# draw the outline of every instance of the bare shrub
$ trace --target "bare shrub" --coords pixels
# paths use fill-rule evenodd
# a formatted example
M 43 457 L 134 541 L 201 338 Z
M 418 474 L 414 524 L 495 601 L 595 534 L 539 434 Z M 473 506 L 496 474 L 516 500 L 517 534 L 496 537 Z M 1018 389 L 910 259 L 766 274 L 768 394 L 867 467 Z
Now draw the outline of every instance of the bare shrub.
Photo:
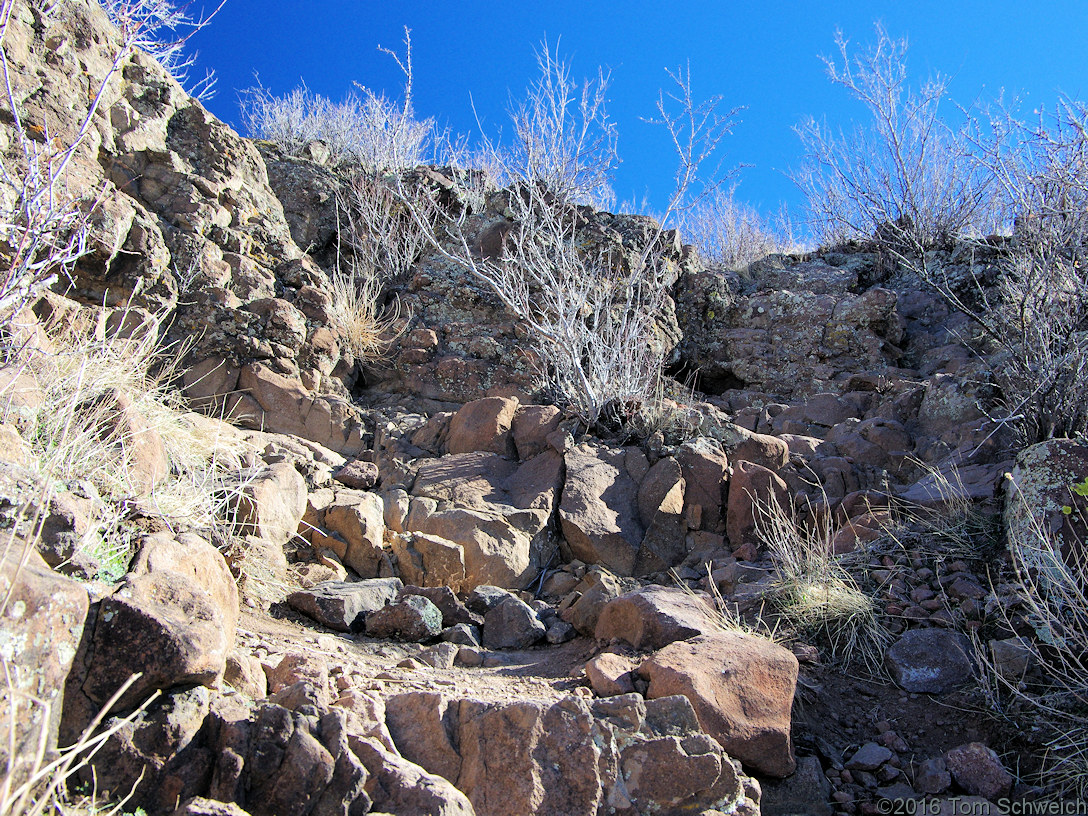
M 189 69 L 194 65 L 197 55 L 184 53 L 190 38 L 206 26 L 228 0 L 222 0 L 211 13 L 195 15 L 189 12 L 193 4 L 189 1 L 179 6 L 170 0 L 98 0 L 111 20 L 121 31 L 130 46 L 141 49 L 154 59 L 193 96 L 200 100 L 208 100 L 214 95 L 215 73 L 209 70 L 202 79 L 189 87 Z
M 977 131 L 973 136 L 977 159 L 994 181 L 994 195 L 1013 222 L 1012 236 L 993 264 L 992 280 L 958 280 L 939 256 L 916 252 L 899 259 L 937 289 L 951 306 L 973 317 L 981 335 L 980 349 L 990 354 L 1002 414 L 994 419 L 1015 429 L 1020 443 L 1029 444 L 1056 436 L 1071 436 L 1088 430 L 1088 323 L 1088 211 L 1088 109 L 1080 102 L 1066 99 L 1052 110 L 1042 112 L 1033 123 L 1023 122 L 1001 106 L 976 118 Z
M 611 130 L 598 97 L 603 79 L 585 85 L 576 106 L 566 65 L 545 48 L 538 55 L 544 77 L 528 91 L 528 102 L 511 110 L 523 146 L 507 154 L 492 143 L 488 152 L 510 184 L 504 192 L 507 213 L 512 223 L 498 258 L 480 257 L 469 238 L 469 208 L 462 206 L 453 212 L 435 205 L 401 180 L 400 197 L 436 252 L 488 286 L 528 332 L 544 386 L 589 426 L 596 425 L 606 411 L 620 424 L 652 396 L 662 374 L 665 349 L 657 322 L 665 307 L 677 270 L 663 260 L 669 245 L 676 249 L 676 235 L 666 236 L 663 225 L 648 221 L 636 252 L 621 258 L 581 233 L 583 219 L 574 203 L 601 192 L 600 155 L 612 157 Z M 665 223 L 686 204 L 686 196 L 697 180 L 697 170 L 731 126 L 731 114 L 718 114 L 718 98 L 697 105 L 691 95 L 690 76 L 675 72 L 676 94 L 659 97 L 659 112 L 678 153 L 677 185 L 661 223 Z M 563 112 L 572 104 L 580 111 L 571 118 Z
M 606 96 L 610 81 L 609 74 L 599 68 L 596 77 L 579 82 L 573 79 L 571 63 L 559 57 L 558 44 L 553 50 L 545 40 L 535 51 L 539 77 L 527 87 L 522 99 L 511 101 L 507 110 L 514 130 L 510 146 L 502 144 L 501 135 L 494 139 L 484 134 L 480 153 L 472 165 L 490 168 L 500 184 L 523 183 L 542 186 L 561 203 L 584 203 L 603 206 L 612 199 L 611 174 L 618 162 L 616 150 L 617 131 L 606 110 Z
M 406 28 L 404 59 L 388 49 L 381 49 L 392 56 L 404 74 L 403 98 L 399 103 L 356 82 L 357 92 L 349 93 L 342 102 L 337 103 L 310 91 L 304 84 L 280 98 L 259 84 L 243 92 L 241 107 L 244 124 L 252 137 L 272 141 L 289 154 L 298 155 L 311 141 L 321 141 L 328 147 L 331 162 L 354 161 L 371 171 L 394 170 L 418 165 L 423 161 L 428 144 L 434 134 L 434 123 L 432 119 L 417 120 L 412 105 L 412 87 L 411 38 Z
M 773 225 L 754 208 L 736 199 L 735 188 L 717 190 L 680 217 L 680 228 L 687 241 L 694 245 L 704 260 L 711 265 L 733 269 L 739 269 L 771 254 L 790 252 L 796 248 L 787 218 L 783 218 L 778 225 Z
M 885 241 L 926 248 L 941 245 L 961 234 L 987 228 L 993 216 L 987 211 L 987 192 L 992 181 L 973 158 L 966 120 L 960 129 L 948 126 L 940 113 L 949 80 L 936 75 L 916 89 L 908 87 L 905 40 L 892 38 L 880 24 L 876 26 L 876 44 L 859 54 L 852 54 L 841 32 L 835 34 L 839 58 L 823 57 L 829 79 L 865 106 L 871 120 L 850 130 L 836 130 L 810 117 L 795 128 L 806 154 L 802 164 L 792 177 L 806 197 L 812 229 L 818 241 L 827 246 L 879 236 Z

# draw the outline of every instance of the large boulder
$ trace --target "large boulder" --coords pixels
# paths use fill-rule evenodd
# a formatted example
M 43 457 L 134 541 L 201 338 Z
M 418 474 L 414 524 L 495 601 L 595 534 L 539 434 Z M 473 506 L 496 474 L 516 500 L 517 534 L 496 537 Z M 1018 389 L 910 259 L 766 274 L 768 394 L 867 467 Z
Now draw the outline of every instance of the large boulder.
M 2 611 L 0 652 L 8 669 L 6 693 L 16 698 L 7 700 L 11 710 L 21 714 L 5 724 L 0 756 L 12 763 L 7 779 L 16 786 L 26 781 L 41 740 L 48 752 L 56 748 L 66 679 L 79 647 L 89 606 L 87 589 L 75 581 L 53 573 L 37 554 L 31 551 L 25 561 L 21 563 L 19 548 L 13 548 L 0 563 L 0 598 L 6 598 Z M 15 747 L 14 755 L 8 755 L 9 746 Z
M 607 603 L 602 609 L 595 628 L 595 636 L 598 640 L 609 641 L 613 639 L 624 641 L 637 649 L 650 650 L 660 649 L 675 641 L 712 633 L 716 628 L 709 615 L 709 603 L 681 590 L 655 586 L 650 586 L 621 595 Z
M 1070 439 L 1052 439 L 1026 448 L 1019 454 L 1006 486 L 1004 517 L 1006 534 L 1011 545 L 1028 557 L 1039 559 L 1033 566 L 1042 566 L 1053 549 L 1058 549 L 1070 567 L 1078 569 L 1081 576 L 1088 580 L 1085 570 L 1087 552 L 1084 545 L 1088 531 L 1088 498 L 1075 493 L 1073 487 L 1088 480 L 1088 447 Z
M 559 509 L 559 515 L 563 534 L 574 557 L 591 564 L 599 564 L 620 575 L 633 575 L 645 532 L 638 510 L 638 482 L 628 473 L 626 451 L 587 443 L 569 450 L 565 456 L 566 478 Z
M 383 547 L 385 527 L 385 512 L 382 498 L 374 493 L 349 490 L 338 490 L 332 504 L 325 508 L 324 525 L 329 531 L 338 534 L 343 543 L 334 538 L 325 538 L 325 542 L 345 564 L 366 580 L 378 577 L 383 559 Z
M 467 403 L 451 418 L 447 441 L 448 453 L 456 454 L 484 451 L 511 457 L 516 454 L 511 428 L 519 403 L 516 398 L 488 397 Z
M 158 571 L 128 577 L 123 585 L 99 604 L 86 676 L 81 687 L 91 702 L 101 707 L 134 672 L 141 673 L 123 699 L 122 705 L 130 708 L 143 701 L 152 691 L 187 684 L 211 685 L 223 674 L 227 657 L 234 645 L 234 621 L 237 608 L 224 609 L 193 579 L 175 571 Z
M 769 640 L 741 633 L 722 632 L 673 643 L 648 658 L 640 665 L 639 674 L 649 681 L 648 699 L 680 694 L 690 701 L 704 730 L 718 741 L 727 752 L 754 770 L 776 777 L 788 776 L 795 768 L 790 732 L 791 710 L 798 672 L 798 662 L 792 653 Z
M 327 627 L 344 632 L 362 632 L 365 628 L 366 616 L 393 602 L 404 585 L 398 577 L 351 582 L 331 581 L 321 583 L 310 589 L 297 591 L 287 596 L 287 601 L 292 607 Z
M 462 588 L 470 589 L 483 583 L 520 589 L 536 575 L 540 558 L 552 543 L 550 522 L 560 489 L 563 464 L 562 458 L 553 451 L 545 451 L 520 465 L 495 453 L 475 452 L 451 455 L 420 463 L 412 491 L 414 496 L 403 524 L 404 530 L 454 543 L 463 551 L 464 573 Z M 448 555 L 439 553 L 441 560 L 456 569 Z M 396 551 L 414 560 L 404 547 Z M 429 567 L 425 557 L 419 567 L 426 571 Z M 437 549 L 424 541 L 425 549 Z

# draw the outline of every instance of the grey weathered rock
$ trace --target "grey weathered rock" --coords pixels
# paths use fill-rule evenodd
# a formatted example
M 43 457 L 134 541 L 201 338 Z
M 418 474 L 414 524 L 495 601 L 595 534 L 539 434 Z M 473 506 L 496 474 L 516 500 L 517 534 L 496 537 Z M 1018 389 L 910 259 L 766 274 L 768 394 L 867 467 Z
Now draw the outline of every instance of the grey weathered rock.
M 476 626 L 462 623 L 445 628 L 440 635 L 442 640 L 454 644 L 477 647 L 481 646 L 479 630 Z
M 521 649 L 530 647 L 540 641 L 546 635 L 546 628 L 537 616 L 533 609 L 515 596 L 509 595 L 490 608 L 484 617 L 482 642 L 484 647 L 491 649 Z
M 974 672 L 969 641 L 959 633 L 942 629 L 914 629 L 906 632 L 886 652 L 885 663 L 893 680 L 909 692 L 943 693 L 962 685 L 970 680 Z
M 426 598 L 418 595 L 409 595 L 370 614 L 366 619 L 366 632 L 368 636 L 379 638 L 390 638 L 408 641 L 422 641 L 437 637 L 441 632 L 442 615 L 439 609 Z
M 311 589 L 294 592 L 286 599 L 291 606 L 329 628 L 344 632 L 359 632 L 364 630 L 366 616 L 382 608 L 396 599 L 403 585 L 399 578 L 377 578 L 354 582 L 331 581 L 319 584 Z
M 874 771 L 886 762 L 893 758 L 894 754 L 891 750 L 884 746 L 873 742 L 869 742 L 861 746 L 846 763 L 846 768 L 851 770 Z
M 830 799 L 831 795 L 831 786 L 818 757 L 814 756 L 797 757 L 797 770 L 790 776 L 781 780 L 761 780 L 762 795 L 760 802 L 760 813 L 764 816 L 791 816 L 791 814 L 806 814 L 806 816 L 831 816 L 833 810 Z

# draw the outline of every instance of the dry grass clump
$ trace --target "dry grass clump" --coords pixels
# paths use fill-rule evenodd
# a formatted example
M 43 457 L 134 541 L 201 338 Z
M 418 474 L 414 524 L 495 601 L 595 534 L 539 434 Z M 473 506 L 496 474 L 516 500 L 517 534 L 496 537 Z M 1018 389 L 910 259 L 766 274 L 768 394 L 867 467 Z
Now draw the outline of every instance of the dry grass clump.
M 245 482 L 238 478 L 250 449 L 223 424 L 186 411 L 180 397 L 167 386 L 178 358 L 176 351 L 159 349 L 163 316 L 134 311 L 114 311 L 107 320 L 93 321 L 83 309 L 69 314 L 54 314 L 44 325 L 45 342 L 36 348 L 18 347 L 18 332 L 8 341 L 8 367 L 33 374 L 40 388 L 40 402 L 28 417 L 24 435 L 32 453 L 32 465 L 48 483 L 61 490 L 76 489 L 93 503 L 95 510 L 81 546 L 101 563 L 103 579 L 118 580 L 126 570 L 139 532 L 128 521 L 138 515 L 161 518 L 171 529 L 196 530 L 222 546 L 231 536 L 230 498 Z M 141 447 L 153 438 L 162 441 L 168 471 L 152 485 L 140 457 Z M 121 415 L 137 418 L 126 422 Z
M 1004 611 L 1007 627 L 1016 631 L 1014 616 L 1031 627 L 1035 636 L 1020 638 L 1028 654 L 1029 671 L 1018 677 L 1000 672 L 988 651 L 980 649 L 995 706 L 1012 715 L 1024 718 L 1034 733 L 1041 733 L 1046 750 L 1040 782 L 1065 796 L 1088 800 L 1088 563 L 1082 542 L 1063 558 L 1060 546 L 1037 522 L 1030 520 L 1009 530 L 1009 544 L 1017 601 Z
M 354 265 L 350 270 L 336 270 L 330 277 L 330 289 L 331 303 L 328 314 L 356 360 L 370 362 L 381 357 L 395 338 L 400 317 L 399 303 L 395 301 L 391 311 L 383 310 L 379 303 L 382 287 L 381 281 L 375 272 Z
M 880 620 L 875 600 L 859 588 L 842 558 L 834 555 L 831 545 L 833 531 L 830 517 L 804 524 L 772 495 L 769 499 L 756 502 L 757 533 L 765 543 L 776 564 L 777 580 L 771 600 L 783 621 L 795 635 L 824 643 L 833 658 L 847 665 L 859 658 L 872 671 L 882 664 L 884 648 L 891 636 Z

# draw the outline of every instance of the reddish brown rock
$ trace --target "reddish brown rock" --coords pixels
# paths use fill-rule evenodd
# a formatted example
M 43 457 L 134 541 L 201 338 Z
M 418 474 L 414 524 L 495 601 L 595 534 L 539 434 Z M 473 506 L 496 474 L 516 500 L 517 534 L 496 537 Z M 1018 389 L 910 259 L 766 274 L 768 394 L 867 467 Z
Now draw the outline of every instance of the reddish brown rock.
M 1014 780 L 1010 773 L 1006 770 L 995 752 L 984 744 L 977 742 L 973 742 L 953 749 L 947 752 L 944 757 L 948 770 L 958 785 L 969 794 L 983 797 L 994 802 L 1008 795 L 1011 790 Z
M 607 641 L 615 639 L 623 641 L 637 649 L 657 650 L 675 641 L 712 633 L 716 628 L 708 615 L 706 603 L 681 590 L 651 585 L 622 595 L 608 602 L 601 611 L 594 634 L 598 640 Z
M 729 487 L 727 523 L 727 536 L 732 547 L 737 549 L 747 544 L 759 545 L 757 530 L 760 508 L 766 508 L 773 502 L 788 513 L 791 508 L 787 486 L 783 480 L 770 470 L 750 462 L 738 462 L 734 468 Z
M 287 463 L 277 463 L 264 468 L 245 484 L 236 500 L 236 515 L 244 534 L 251 534 L 264 539 L 274 545 L 282 545 L 297 533 L 300 522 L 306 510 L 307 490 L 305 480 L 293 466 Z
M 562 531 L 575 557 L 590 564 L 599 564 L 621 575 L 631 575 L 635 569 L 637 556 L 645 531 L 638 516 L 638 485 L 630 476 L 625 464 L 626 455 L 623 449 L 611 449 L 598 445 L 582 444 L 566 453 L 566 478 L 559 510 Z
M 785 466 L 789 459 L 790 450 L 787 442 L 774 436 L 752 432 L 744 435 L 742 441 L 729 446 L 728 453 L 730 460 L 734 462 L 745 461 L 765 467 L 776 472 Z
M 673 458 L 663 458 L 649 468 L 639 486 L 638 499 L 640 519 L 646 529 L 636 560 L 634 571 L 639 575 L 664 571 L 680 563 L 687 554 L 686 537 L 687 532 L 684 515 L 685 484 L 680 465 Z
M 585 665 L 586 676 L 595 693 L 600 697 L 610 697 L 634 692 L 633 679 L 633 672 L 636 666 L 633 661 L 620 655 L 609 652 L 605 652 L 589 660 Z
M 379 471 L 377 465 L 372 462 L 355 459 L 349 462 L 339 469 L 334 475 L 335 480 L 350 488 L 360 490 L 368 490 L 374 487 L 379 479 Z
M 308 683 L 315 691 L 321 704 L 326 706 L 330 704 L 332 699 L 332 686 L 326 661 L 321 656 L 294 652 L 284 656 L 268 674 L 269 691 L 274 694 L 298 683 Z
M 381 497 L 374 493 L 349 490 L 338 490 L 333 504 L 325 509 L 324 524 L 327 529 L 338 534 L 343 539 L 344 545 L 331 538 L 325 540 L 344 564 L 366 579 L 378 577 L 382 561 L 382 545 L 384 540 L 385 524 L 384 506 Z
M 370 793 L 375 811 L 382 811 L 395 814 L 432 814 L 436 816 L 477 816 L 473 806 L 465 795 L 444 778 L 430 773 L 374 741 L 352 737 L 348 739 L 353 752 L 366 767 L 372 779 Z
M 723 511 L 723 504 L 730 472 L 728 459 L 719 444 L 708 438 L 700 438 L 682 445 L 675 456 L 681 467 L 686 486 L 685 495 L 685 511 L 691 528 L 715 532 L 724 532 L 725 515 Z
M 455 740 L 458 728 L 457 705 L 451 706 L 448 700 L 438 693 L 421 691 L 392 695 L 385 699 L 385 720 L 391 735 L 401 755 L 430 773 L 440 776 L 456 785 L 461 769 L 461 758 L 455 747 Z
M 450 422 L 447 446 L 448 452 L 452 454 L 468 453 L 477 451 L 494 453 L 513 458 L 516 454 L 513 437 L 510 432 L 512 423 L 519 406 L 517 398 L 489 397 L 467 403 L 453 416 Z
M 233 647 L 234 629 L 228 623 L 237 610 L 221 610 L 203 589 L 191 579 L 171 570 L 130 576 L 116 592 L 101 602 L 94 631 L 90 665 L 82 688 L 92 703 L 102 705 L 135 672 L 143 673 L 126 695 L 122 704 L 127 707 L 142 701 L 153 690 L 188 684 L 212 685 L 223 673 L 227 656 Z
M 557 407 L 548 405 L 523 405 L 518 408 L 512 423 L 512 430 L 518 458 L 525 461 L 549 449 L 548 436 L 558 428 L 562 413 Z
M 679 694 L 688 698 L 697 713 L 700 725 L 723 746 L 726 752 L 754 770 L 773 776 L 785 777 L 795 768 L 790 735 L 790 715 L 798 670 L 797 660 L 789 651 L 765 639 L 737 633 L 718 633 L 671 644 L 641 663 L 638 673 L 649 681 L 647 695 L 650 699 Z

